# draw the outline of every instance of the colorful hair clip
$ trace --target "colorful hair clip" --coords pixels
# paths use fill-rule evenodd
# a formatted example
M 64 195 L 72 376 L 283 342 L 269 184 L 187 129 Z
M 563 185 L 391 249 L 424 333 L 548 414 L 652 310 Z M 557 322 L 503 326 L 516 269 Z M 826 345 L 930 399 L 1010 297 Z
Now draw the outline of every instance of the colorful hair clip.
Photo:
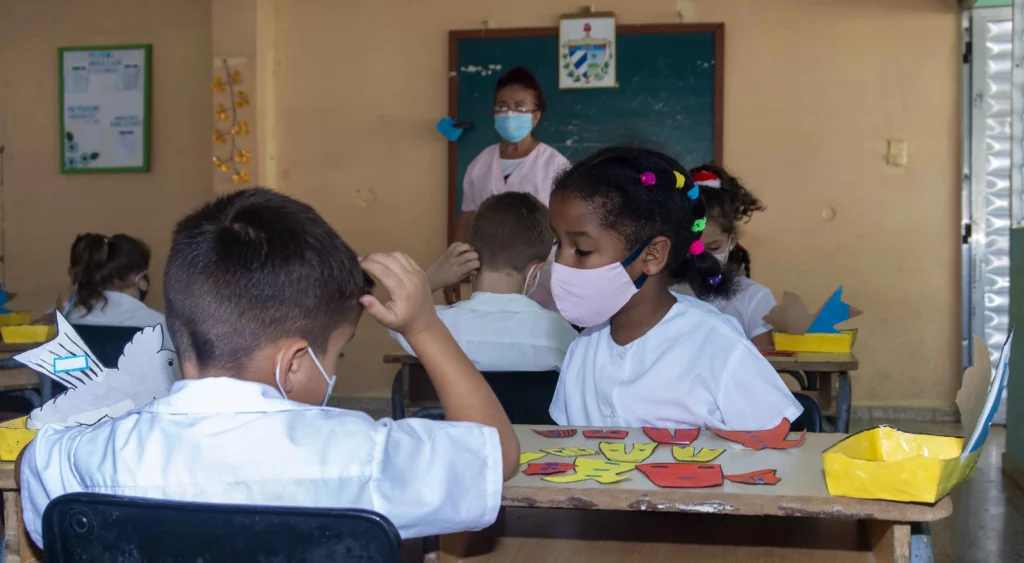
M 706 218 L 702 218 L 695 220 L 691 228 L 691 232 L 701 232 L 705 229 L 706 225 Z
M 691 200 L 696 200 L 699 195 L 699 186 L 695 185 L 694 186 L 694 187 L 690 189 L 687 193 L 688 198 Z
M 721 283 L 722 279 L 722 275 L 720 274 L 716 274 L 716 275 L 708 279 L 709 283 L 714 287 L 716 287 Z
M 644 171 L 640 176 L 641 183 L 645 186 L 651 186 L 656 183 L 656 179 L 655 174 L 649 171 Z
M 691 244 L 689 248 L 690 255 L 697 256 L 705 252 L 705 248 L 701 238 L 699 238 Z
M 697 185 L 710 188 L 721 188 L 721 180 L 715 173 L 708 171 L 700 171 L 693 174 L 694 183 Z
M 677 171 L 673 171 L 675 176 L 676 182 L 676 189 L 680 189 L 684 187 L 685 183 L 685 176 L 681 173 Z

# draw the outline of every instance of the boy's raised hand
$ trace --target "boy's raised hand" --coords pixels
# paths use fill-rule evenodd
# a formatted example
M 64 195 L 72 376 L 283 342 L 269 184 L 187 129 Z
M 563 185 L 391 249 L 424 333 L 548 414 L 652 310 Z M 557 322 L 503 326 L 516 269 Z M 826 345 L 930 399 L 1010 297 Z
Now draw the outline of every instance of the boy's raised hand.
M 360 298 L 360 302 L 366 311 L 384 326 L 401 334 L 407 339 L 440 322 L 435 311 L 426 275 L 412 259 L 403 253 L 375 253 L 361 259 L 361 267 L 380 285 L 389 293 L 388 302 L 382 303 L 372 295 L 366 295 Z
M 469 244 L 462 242 L 457 242 L 449 246 L 445 253 L 440 257 L 427 269 L 426 274 L 432 291 L 458 284 L 469 275 L 479 270 L 481 265 L 479 255 Z

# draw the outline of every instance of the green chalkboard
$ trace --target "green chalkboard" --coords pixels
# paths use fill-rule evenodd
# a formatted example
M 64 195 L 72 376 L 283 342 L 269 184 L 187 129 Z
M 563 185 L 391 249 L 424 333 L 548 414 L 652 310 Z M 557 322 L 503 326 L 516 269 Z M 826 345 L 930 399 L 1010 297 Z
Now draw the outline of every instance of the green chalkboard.
M 535 135 L 575 163 L 604 145 L 624 144 L 645 146 L 665 151 L 691 167 L 710 160 L 721 162 L 724 64 L 724 24 L 662 25 L 618 26 L 617 33 L 617 88 L 559 90 L 558 85 L 558 28 L 450 32 L 449 111 L 457 122 L 471 124 L 458 141 L 449 145 L 449 231 L 451 235 L 461 204 L 462 181 L 467 166 L 484 148 L 500 141 L 493 127 L 492 104 L 496 81 L 504 71 L 521 64 L 533 70 L 549 102 Z

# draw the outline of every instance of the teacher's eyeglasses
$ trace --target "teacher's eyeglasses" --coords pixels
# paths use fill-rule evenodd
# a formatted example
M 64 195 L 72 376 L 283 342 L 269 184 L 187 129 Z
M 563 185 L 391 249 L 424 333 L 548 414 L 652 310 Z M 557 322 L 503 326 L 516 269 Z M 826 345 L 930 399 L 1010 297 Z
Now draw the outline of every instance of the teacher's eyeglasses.
M 493 109 L 493 114 L 498 115 L 507 114 L 511 113 L 516 114 L 531 114 L 537 111 L 537 110 L 524 107 L 523 106 L 509 107 L 505 105 L 496 105 Z

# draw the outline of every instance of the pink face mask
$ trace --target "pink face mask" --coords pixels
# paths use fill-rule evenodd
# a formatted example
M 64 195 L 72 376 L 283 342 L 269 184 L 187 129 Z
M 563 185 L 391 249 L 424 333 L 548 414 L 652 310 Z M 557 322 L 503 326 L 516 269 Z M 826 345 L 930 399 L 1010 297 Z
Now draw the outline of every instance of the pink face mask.
M 607 321 L 624 306 L 639 290 L 648 277 L 643 273 L 636 281 L 632 280 L 625 268 L 633 262 L 648 245 L 649 240 L 628 256 L 624 261 L 593 269 L 576 269 L 556 263 L 552 264 L 551 281 L 552 296 L 560 314 L 573 325 L 586 328 L 599 325 Z

